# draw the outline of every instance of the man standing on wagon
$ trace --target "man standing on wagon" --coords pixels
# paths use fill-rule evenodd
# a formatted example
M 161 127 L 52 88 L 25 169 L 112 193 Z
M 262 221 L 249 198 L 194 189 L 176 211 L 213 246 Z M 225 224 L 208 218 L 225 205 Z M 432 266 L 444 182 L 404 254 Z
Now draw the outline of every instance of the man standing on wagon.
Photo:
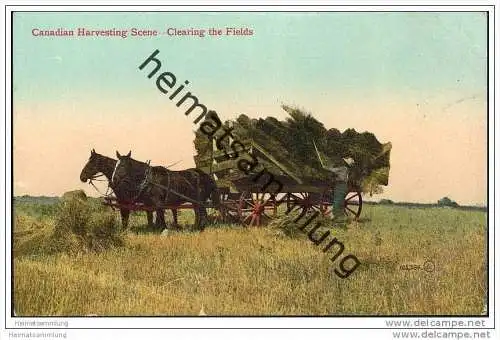
M 333 185 L 332 214 L 333 214 L 334 221 L 342 224 L 347 222 L 347 217 L 344 212 L 344 202 L 348 189 L 348 182 L 350 169 L 351 169 L 355 162 L 353 158 L 350 157 L 342 158 L 342 161 L 337 162 L 337 166 L 328 166 L 324 164 L 315 143 L 314 144 L 315 148 L 320 162 L 322 167 L 326 170 L 334 174 Z

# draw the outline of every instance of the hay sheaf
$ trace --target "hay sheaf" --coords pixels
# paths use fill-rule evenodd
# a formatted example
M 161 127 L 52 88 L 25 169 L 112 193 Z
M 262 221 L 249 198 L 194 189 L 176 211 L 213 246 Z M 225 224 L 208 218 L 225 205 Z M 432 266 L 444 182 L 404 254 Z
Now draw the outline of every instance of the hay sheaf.
M 122 246 L 124 242 L 119 225 L 113 212 L 96 203 L 92 200 L 82 199 L 82 195 L 67 195 L 67 197 L 61 201 L 56 217 L 52 239 L 53 240 L 54 252 L 67 252 L 71 253 L 92 251 L 99 252 L 113 247 Z
M 16 213 L 13 250 L 15 257 L 22 256 L 40 256 L 50 254 L 65 253 L 70 254 L 94 252 L 98 252 L 125 245 L 123 234 L 114 212 L 103 206 L 100 201 L 91 197 L 87 198 L 83 191 L 72 191 L 64 194 L 59 202 L 55 205 L 50 219 L 20 215 Z
M 323 169 L 314 146 L 315 143 L 323 162 L 330 166 L 338 166 L 343 164 L 342 158 L 350 157 L 354 159 L 355 163 L 351 170 L 351 184 L 365 192 L 372 194 L 382 192 L 381 186 L 388 184 L 390 165 L 390 153 L 392 146 L 390 142 L 383 144 L 379 142 L 373 133 L 367 132 L 360 133 L 353 129 L 348 129 L 342 132 L 334 128 L 328 129 L 311 114 L 297 108 L 284 105 L 281 107 L 291 116 L 282 122 L 273 117 L 254 119 L 242 114 L 234 121 L 223 122 L 225 127 L 232 125 L 234 128 L 233 135 L 241 141 L 249 141 L 262 147 L 278 161 L 291 169 L 305 180 L 319 180 L 328 181 L 331 177 L 331 173 Z M 198 156 L 209 156 L 212 151 L 211 141 L 198 130 L 194 142 Z M 226 139 L 223 144 L 225 148 L 230 148 Z M 206 117 L 211 120 L 211 115 Z

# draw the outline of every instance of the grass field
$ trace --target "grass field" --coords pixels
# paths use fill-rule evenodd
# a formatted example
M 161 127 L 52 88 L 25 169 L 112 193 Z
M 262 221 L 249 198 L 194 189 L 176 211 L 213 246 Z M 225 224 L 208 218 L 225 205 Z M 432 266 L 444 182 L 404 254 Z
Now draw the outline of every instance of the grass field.
M 245 228 L 227 225 L 207 228 L 203 233 L 189 232 L 174 232 L 164 235 L 145 229 L 145 214 L 133 214 L 130 229 L 123 237 L 124 243 L 101 251 L 58 252 L 52 237 L 58 220 L 58 209 L 29 202 L 16 202 L 14 214 L 14 301 L 17 314 L 25 316 L 106 315 L 198 315 L 202 308 L 209 315 L 480 315 L 484 307 L 486 292 L 486 212 L 446 208 L 411 208 L 387 205 L 367 205 L 360 220 L 343 229 L 334 229 L 334 234 L 345 246 L 344 254 L 354 254 L 362 263 L 350 277 L 343 280 L 332 273 L 335 263 L 305 236 L 289 237 L 272 228 Z M 192 217 L 184 212 L 181 221 L 189 221 Z M 426 261 L 433 267 L 421 268 Z

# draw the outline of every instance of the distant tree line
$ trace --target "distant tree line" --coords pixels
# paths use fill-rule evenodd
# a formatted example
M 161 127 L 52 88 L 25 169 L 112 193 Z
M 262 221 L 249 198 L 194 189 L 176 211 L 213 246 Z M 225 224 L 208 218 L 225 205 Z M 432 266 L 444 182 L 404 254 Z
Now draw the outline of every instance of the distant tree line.
M 457 202 L 454 201 L 447 197 L 444 197 L 439 200 L 438 199 L 437 205 L 440 206 L 454 207 L 458 207 L 459 206 Z
M 444 197 L 440 199 L 435 203 L 425 203 L 403 202 L 395 202 L 389 199 L 382 199 L 377 202 L 369 201 L 364 201 L 363 203 L 368 205 L 372 204 L 379 205 L 390 205 L 408 207 L 413 208 L 440 207 L 450 207 L 465 210 L 483 211 L 487 211 L 487 206 L 476 206 L 460 205 L 455 201 L 454 201 L 448 197 Z
M 443 197 L 437 201 L 437 206 L 460 207 L 459 206 L 459 204 L 455 201 L 452 200 L 448 197 Z M 382 199 L 377 203 L 380 204 L 385 205 L 398 204 L 403 205 L 407 204 L 414 205 L 421 205 L 419 204 L 428 205 L 434 205 L 432 204 L 415 203 L 399 202 L 395 202 L 389 199 Z

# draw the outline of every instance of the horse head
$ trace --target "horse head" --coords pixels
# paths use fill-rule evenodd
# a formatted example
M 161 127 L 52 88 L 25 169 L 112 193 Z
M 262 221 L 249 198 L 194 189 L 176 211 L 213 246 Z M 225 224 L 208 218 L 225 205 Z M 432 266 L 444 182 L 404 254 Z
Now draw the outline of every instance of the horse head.
M 114 185 L 118 185 L 124 180 L 130 177 L 132 164 L 131 151 L 126 155 L 122 155 L 116 150 L 116 155 L 118 160 L 113 171 L 111 181 Z
M 93 178 L 97 173 L 102 172 L 100 161 L 100 155 L 93 149 L 92 148 L 88 162 L 86 164 L 82 170 L 80 176 L 80 180 L 83 182 L 87 182 L 88 180 Z
M 139 197 L 141 183 L 144 179 L 144 175 L 147 165 L 131 158 L 131 152 L 125 155 L 121 155 L 117 150 L 116 155 L 118 158 L 111 179 L 112 187 L 124 195 L 123 196 L 132 201 L 133 201 Z

